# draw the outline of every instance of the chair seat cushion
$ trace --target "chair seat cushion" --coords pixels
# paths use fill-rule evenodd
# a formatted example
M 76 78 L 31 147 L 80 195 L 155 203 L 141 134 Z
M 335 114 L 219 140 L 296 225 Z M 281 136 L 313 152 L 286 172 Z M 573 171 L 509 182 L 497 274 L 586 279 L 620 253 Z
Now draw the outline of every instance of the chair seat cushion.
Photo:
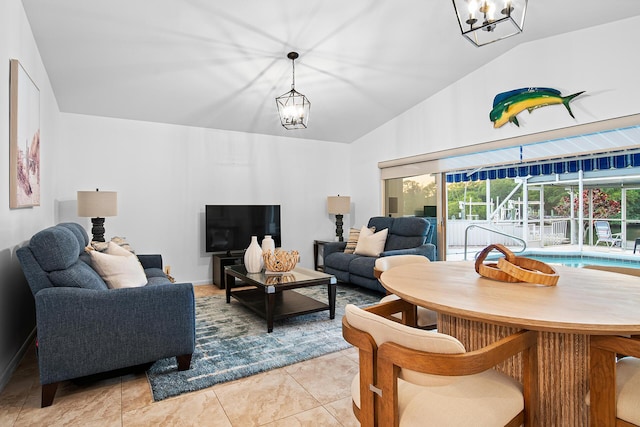
M 623 420 L 639 426 L 640 424 L 640 359 L 632 357 L 625 357 L 620 360 L 616 366 L 617 411 L 617 417 Z
M 444 385 L 428 387 L 414 384 L 398 379 L 399 419 L 399 426 L 434 426 L 455 425 L 481 427 L 486 426 L 504 426 L 524 409 L 524 400 L 521 384 L 512 378 L 494 370 L 489 370 L 479 374 L 466 376 L 450 377 L 451 381 Z M 355 376 L 351 387 L 353 402 L 360 408 L 359 375 Z

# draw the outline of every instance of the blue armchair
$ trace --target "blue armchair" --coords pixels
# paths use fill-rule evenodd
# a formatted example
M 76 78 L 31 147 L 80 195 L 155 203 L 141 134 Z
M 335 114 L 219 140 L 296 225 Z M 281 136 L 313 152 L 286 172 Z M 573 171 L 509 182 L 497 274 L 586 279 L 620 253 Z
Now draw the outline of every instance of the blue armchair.
M 379 257 L 410 254 L 421 255 L 426 257 L 432 261 L 436 260 L 436 248 L 433 244 L 425 243 L 431 226 L 428 221 L 420 217 L 402 217 L 398 218 L 386 217 L 371 217 L 366 227 L 375 227 L 375 231 L 379 232 L 385 228 L 389 230 L 384 250 Z M 375 257 L 344 253 L 347 242 L 331 242 L 324 245 L 324 271 L 329 274 L 333 274 L 340 281 L 354 284 L 384 293 L 385 289 L 380 284 L 374 274 Z
M 91 267 L 84 250 L 89 241 L 86 231 L 77 223 L 64 223 L 40 231 L 31 238 L 29 244 L 17 250 L 17 256 L 35 299 L 36 309 L 38 361 L 42 388 L 42 407 L 52 405 L 59 382 L 84 376 L 142 364 L 176 356 L 179 371 L 189 369 L 195 345 L 195 307 L 193 287 L 191 283 L 172 284 L 162 272 L 162 259 L 160 255 L 138 255 L 148 280 L 147 286 L 134 288 L 108 289 L 104 281 Z

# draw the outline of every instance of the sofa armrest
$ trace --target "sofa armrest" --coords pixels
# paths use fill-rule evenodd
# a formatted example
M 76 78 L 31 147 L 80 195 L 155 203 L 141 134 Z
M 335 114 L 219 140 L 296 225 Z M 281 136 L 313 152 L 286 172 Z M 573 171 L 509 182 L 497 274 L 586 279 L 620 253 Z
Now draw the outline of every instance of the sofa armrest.
M 161 271 L 163 268 L 163 264 L 162 255 L 158 254 L 142 254 L 137 256 L 140 262 L 144 269 L 153 268 L 159 268 Z
M 38 350 L 41 384 L 47 384 L 78 377 L 146 363 L 169 357 L 191 354 L 195 347 L 195 305 L 193 287 L 191 283 L 163 285 L 101 291 L 79 288 L 56 287 L 43 289 L 36 294 Z
M 436 261 L 436 246 L 430 243 L 427 243 L 415 248 L 402 249 L 386 251 L 381 253 L 380 257 L 400 255 L 405 255 L 409 254 L 420 255 L 427 257 L 431 261 Z
M 347 244 L 348 243 L 344 241 L 342 242 L 329 242 L 324 244 L 323 249 L 323 257 L 325 258 L 330 254 L 336 252 L 344 252 L 344 250 Z

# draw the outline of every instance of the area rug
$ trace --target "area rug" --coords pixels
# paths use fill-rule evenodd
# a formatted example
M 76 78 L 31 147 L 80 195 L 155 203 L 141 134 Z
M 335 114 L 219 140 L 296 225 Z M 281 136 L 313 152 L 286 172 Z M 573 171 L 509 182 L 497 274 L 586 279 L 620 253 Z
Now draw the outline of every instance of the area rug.
M 155 401 L 202 389 L 214 385 L 303 361 L 351 347 L 342 336 L 341 322 L 346 304 L 350 303 L 360 306 L 367 306 L 379 301 L 381 295 L 365 289 L 343 285 L 337 285 L 335 320 L 330 320 L 328 311 L 303 315 L 274 322 L 273 333 L 267 333 L 266 320 L 249 310 L 233 299 L 230 304 L 226 303 L 224 295 L 196 298 L 196 346 L 190 369 L 186 371 L 177 371 L 175 358 L 164 359 L 156 362 L 148 369 L 147 374 Z M 327 286 L 297 289 L 296 291 L 322 301 L 327 301 Z

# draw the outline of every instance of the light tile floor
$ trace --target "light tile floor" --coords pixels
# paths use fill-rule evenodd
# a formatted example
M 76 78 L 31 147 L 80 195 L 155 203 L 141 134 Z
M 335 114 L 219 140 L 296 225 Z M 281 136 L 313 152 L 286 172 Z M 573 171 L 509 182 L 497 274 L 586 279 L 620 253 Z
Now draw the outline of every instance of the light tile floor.
M 59 386 L 53 405 L 47 408 L 40 408 L 40 388 L 35 350 L 29 350 L 7 386 L 0 395 L 0 426 L 153 426 L 232 426 L 236 427 L 261 426 L 275 427 L 304 426 L 360 426 L 351 410 L 350 383 L 358 369 L 357 350 L 352 348 L 282 368 L 153 403 L 148 382 L 144 373 L 130 374 L 85 384 L 78 384 L 68 381 Z M 196 297 L 222 292 L 212 285 L 195 286 Z

